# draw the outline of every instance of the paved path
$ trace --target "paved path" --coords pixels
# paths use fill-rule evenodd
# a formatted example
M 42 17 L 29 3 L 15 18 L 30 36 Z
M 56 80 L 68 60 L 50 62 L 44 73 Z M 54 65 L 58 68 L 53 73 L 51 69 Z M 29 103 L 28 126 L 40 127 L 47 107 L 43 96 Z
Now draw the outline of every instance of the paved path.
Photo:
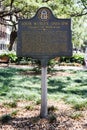
M 78 67 L 80 66 L 56 66 L 54 67 L 58 70 L 64 69 L 65 70 L 69 69 L 74 70 L 72 69 L 77 70 L 87 70 L 87 67 L 83 66 Z
M 56 64 L 55 69 L 59 70 L 63 70 L 61 69 L 65 70 L 69 69 L 74 70 L 72 69 L 77 70 L 87 70 L 87 67 L 83 66 L 78 67 L 80 66 L 57 66 Z M 24 69 L 31 68 L 32 70 L 33 66 L 23 65 L 15 65 L 9 64 L 11 65 L 4 64 L 0 64 L 0 68 L 7 67 L 20 68 L 26 68 Z

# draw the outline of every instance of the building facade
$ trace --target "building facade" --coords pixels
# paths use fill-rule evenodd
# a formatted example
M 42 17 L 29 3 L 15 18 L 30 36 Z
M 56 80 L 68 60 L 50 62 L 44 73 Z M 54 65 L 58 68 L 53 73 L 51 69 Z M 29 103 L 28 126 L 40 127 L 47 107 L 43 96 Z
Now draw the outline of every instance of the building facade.
M 10 33 L 10 28 L 6 25 L 6 21 L 4 21 L 4 20 L 0 18 L 0 54 L 7 52 L 8 48 L 9 41 Z

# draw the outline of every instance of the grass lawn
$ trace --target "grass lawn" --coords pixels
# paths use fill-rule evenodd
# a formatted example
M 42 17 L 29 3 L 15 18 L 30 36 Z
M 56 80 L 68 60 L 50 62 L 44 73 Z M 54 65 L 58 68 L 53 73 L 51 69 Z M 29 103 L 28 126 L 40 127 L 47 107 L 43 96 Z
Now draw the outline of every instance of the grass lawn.
M 45 130 L 43 129 L 50 130 L 57 130 L 55 129 L 64 130 L 86 130 L 87 128 L 87 70 L 81 71 L 83 70 L 60 70 L 54 71 L 48 75 L 47 81 L 48 85 L 48 115 L 46 119 L 40 118 L 41 98 L 41 74 L 37 74 L 30 69 L 20 69 L 8 67 L 4 67 L 6 68 L 0 68 L 0 129 L 7 130 L 34 130 Z
M 67 103 L 71 104 L 77 109 L 82 109 L 83 107 L 87 107 L 87 70 L 66 70 L 58 70 L 51 74 L 48 74 L 48 80 L 47 78 L 48 86 L 48 99 L 58 100 L 62 100 Z M 8 68 L 0 68 L 0 101 L 3 102 L 7 101 L 8 100 L 16 101 L 19 100 L 28 100 L 32 101 L 32 100 L 37 102 L 40 101 L 41 95 L 41 75 L 39 74 L 32 74 L 30 69 L 21 69 L 6 67 Z

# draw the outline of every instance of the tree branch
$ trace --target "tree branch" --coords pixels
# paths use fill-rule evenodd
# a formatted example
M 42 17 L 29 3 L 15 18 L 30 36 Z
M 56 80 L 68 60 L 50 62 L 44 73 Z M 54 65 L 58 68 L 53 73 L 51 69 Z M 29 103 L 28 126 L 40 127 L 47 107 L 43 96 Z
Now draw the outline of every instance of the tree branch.
M 87 12 L 83 11 L 86 9 L 84 8 L 81 12 L 77 12 L 70 15 L 72 17 L 81 17 L 79 16 L 87 15 Z
M 11 0 L 10 8 L 12 9 L 12 6 L 14 2 L 14 0 Z
M 87 9 L 86 2 L 85 0 L 85 2 L 82 0 L 81 1 L 85 9 Z

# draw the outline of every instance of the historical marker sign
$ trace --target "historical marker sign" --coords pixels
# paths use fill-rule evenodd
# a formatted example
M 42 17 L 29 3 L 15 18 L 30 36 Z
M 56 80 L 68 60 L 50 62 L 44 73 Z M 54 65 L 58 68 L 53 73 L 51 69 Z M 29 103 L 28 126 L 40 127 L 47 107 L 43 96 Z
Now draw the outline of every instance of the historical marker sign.
M 18 38 L 17 51 L 17 55 L 20 56 L 30 57 L 38 59 L 46 59 L 46 60 L 57 57 L 58 56 L 70 56 L 72 55 L 72 51 L 71 34 L 71 20 L 69 19 L 59 19 L 55 17 L 54 16 L 51 11 L 51 10 L 45 7 L 43 7 L 39 9 L 34 17 L 30 19 L 20 19 L 18 23 Z
M 47 76 L 47 61 L 52 58 L 54 58 L 58 56 L 70 56 L 72 55 L 72 51 L 71 34 L 71 20 L 69 19 L 59 19 L 53 16 L 51 10 L 45 7 L 43 7 L 39 9 L 34 17 L 30 19 L 23 19 L 19 20 L 18 25 L 18 38 L 17 51 L 17 55 L 19 56 L 30 57 L 38 59 L 40 59 L 42 64 L 42 68 L 41 85 L 41 117 L 46 117 L 47 115 L 47 80 L 46 82 Z

